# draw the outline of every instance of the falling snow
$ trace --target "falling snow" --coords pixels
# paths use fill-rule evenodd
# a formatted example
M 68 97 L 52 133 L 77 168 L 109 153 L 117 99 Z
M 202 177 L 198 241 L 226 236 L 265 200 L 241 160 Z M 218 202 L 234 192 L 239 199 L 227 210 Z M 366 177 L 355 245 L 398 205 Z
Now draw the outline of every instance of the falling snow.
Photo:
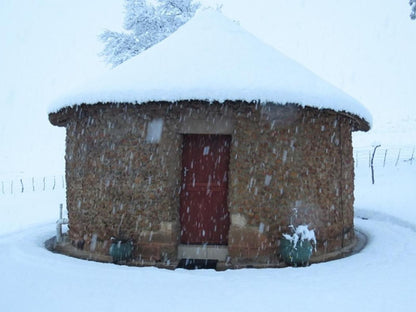
M 411 246 L 416 246 L 415 183 L 415 167 L 400 165 L 392 168 L 378 168 L 376 185 L 371 185 L 366 165 L 361 160 L 356 173 L 355 194 L 356 199 L 355 222 L 358 229 L 369 236 L 369 243 L 361 253 L 348 258 L 300 269 L 213 271 L 169 271 L 152 268 L 131 268 L 83 261 L 50 253 L 44 249 L 43 242 L 53 235 L 58 206 L 65 198 L 64 191 L 0 195 L 0 273 L 2 277 L 0 300 L 4 311 L 75 311 L 81 308 L 86 311 L 136 311 L 138 306 L 145 310 L 198 311 L 226 310 L 231 311 L 274 311 L 287 309 L 289 303 L 292 311 L 323 311 L 336 307 L 337 311 L 413 311 L 415 265 L 416 255 Z M 356 139 L 355 143 L 370 145 L 376 139 L 385 144 L 414 144 L 415 131 L 414 120 L 414 61 L 415 41 L 411 40 L 415 24 L 408 18 L 409 8 L 405 0 L 401 6 L 394 1 L 350 2 L 339 11 L 336 2 L 321 1 L 311 4 L 306 1 L 291 1 L 282 6 L 283 1 L 270 1 L 267 6 L 261 3 L 247 13 L 247 3 L 229 0 L 223 8 L 248 29 L 257 29 L 256 34 L 265 34 L 265 39 L 301 61 L 372 107 L 376 117 L 387 116 L 384 120 L 376 119 L 378 128 Z M 105 24 L 123 11 L 119 1 L 52 1 L 45 3 L 22 0 L 4 2 L 0 11 L 7 49 L 3 50 L 2 72 L 6 78 L 0 88 L 2 125 L 3 149 L 1 155 L 2 179 L 12 170 L 23 172 L 63 170 L 64 131 L 51 130 L 44 116 L 44 104 L 75 82 L 90 78 L 104 71 L 97 59 L 96 35 L 105 27 L 114 28 L 117 24 Z M 398 122 L 389 116 L 398 112 L 405 116 Z M 270 20 L 281 21 L 282 28 L 275 25 Z M 284 15 L 288 7 L 294 14 Z M 266 28 L 259 21 L 259 15 L 265 22 Z M 332 302 L 322 300 L 323 294 Z M 233 11 L 227 5 L 234 2 Z M 136 221 L 136 231 L 140 222 L 139 217 Z
M 265 186 L 269 186 L 272 179 L 272 176 L 270 175 L 266 175 L 265 178 L 264 184 Z

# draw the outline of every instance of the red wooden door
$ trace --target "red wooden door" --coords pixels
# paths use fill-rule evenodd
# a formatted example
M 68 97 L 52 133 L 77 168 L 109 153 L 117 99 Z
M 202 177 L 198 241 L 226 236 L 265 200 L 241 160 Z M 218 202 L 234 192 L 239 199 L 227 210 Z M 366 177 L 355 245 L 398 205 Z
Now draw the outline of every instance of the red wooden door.
M 228 242 L 228 235 L 230 220 L 227 204 L 228 182 L 228 172 L 231 137 L 226 135 L 184 135 L 183 146 L 182 171 L 182 182 L 180 211 L 181 233 L 181 243 L 186 244 L 207 244 L 226 245 Z

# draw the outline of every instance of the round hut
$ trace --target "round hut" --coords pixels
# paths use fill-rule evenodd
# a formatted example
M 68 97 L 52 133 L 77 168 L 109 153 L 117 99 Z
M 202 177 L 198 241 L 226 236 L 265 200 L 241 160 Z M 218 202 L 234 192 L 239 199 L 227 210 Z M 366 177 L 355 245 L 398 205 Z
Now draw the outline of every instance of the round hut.
M 68 240 L 59 246 L 69 253 L 103 261 L 111 261 L 109 250 L 112 245 L 127 242 L 131 245 L 130 264 L 174 266 L 182 259 L 198 259 L 213 260 L 228 267 L 257 266 L 276 266 L 280 264 L 279 240 L 295 226 L 305 225 L 314 230 L 317 242 L 311 261 L 319 261 L 337 257 L 354 245 L 354 166 L 351 137 L 352 131 L 368 131 L 372 117 L 361 104 L 255 37 L 217 11 L 205 9 L 165 40 L 112 70 L 98 80 L 55 102 L 50 108 L 49 119 L 53 125 L 66 127 L 66 175 L 69 227 Z

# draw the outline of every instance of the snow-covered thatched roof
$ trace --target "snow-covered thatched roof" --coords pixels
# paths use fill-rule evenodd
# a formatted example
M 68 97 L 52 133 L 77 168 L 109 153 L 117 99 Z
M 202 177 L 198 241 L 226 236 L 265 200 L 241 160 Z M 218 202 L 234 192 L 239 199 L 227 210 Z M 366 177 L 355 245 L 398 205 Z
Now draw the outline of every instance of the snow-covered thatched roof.
M 68 95 L 54 102 L 50 107 L 49 112 L 56 112 L 65 107 L 83 104 L 108 103 L 134 103 L 138 104 L 155 101 L 205 100 L 222 102 L 227 100 L 258 101 L 265 103 L 271 102 L 279 104 L 295 103 L 300 105 L 345 112 L 362 118 L 371 125 L 371 116 L 367 109 L 356 100 L 320 78 L 306 68 L 260 40 L 245 30 L 235 22 L 230 20 L 217 11 L 209 9 L 200 11 L 187 23 L 166 39 L 108 72 L 99 79 L 88 84 Z

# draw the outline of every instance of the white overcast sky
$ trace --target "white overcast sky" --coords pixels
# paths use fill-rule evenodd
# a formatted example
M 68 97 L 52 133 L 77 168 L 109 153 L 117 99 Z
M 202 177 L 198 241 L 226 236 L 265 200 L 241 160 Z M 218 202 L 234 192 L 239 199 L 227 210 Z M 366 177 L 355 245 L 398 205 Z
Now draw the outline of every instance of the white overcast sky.
M 222 0 L 203 0 L 212 3 L 223 3 L 222 10 L 225 15 L 240 22 L 242 26 L 266 42 L 310 69 L 323 78 L 362 102 L 373 114 L 375 129 L 388 121 L 406 118 L 416 120 L 416 107 L 414 97 L 416 65 L 416 22 L 409 19 L 410 8 L 407 0 L 354 0 L 343 2 L 328 0 Z M 102 47 L 97 37 L 105 28 L 120 30 L 122 25 L 123 0 L 41 0 L 0 1 L 0 174 L 19 172 L 52 172 L 64 170 L 64 130 L 50 125 L 46 113 L 49 103 L 67 90 L 93 78 L 109 69 L 97 55 Z

